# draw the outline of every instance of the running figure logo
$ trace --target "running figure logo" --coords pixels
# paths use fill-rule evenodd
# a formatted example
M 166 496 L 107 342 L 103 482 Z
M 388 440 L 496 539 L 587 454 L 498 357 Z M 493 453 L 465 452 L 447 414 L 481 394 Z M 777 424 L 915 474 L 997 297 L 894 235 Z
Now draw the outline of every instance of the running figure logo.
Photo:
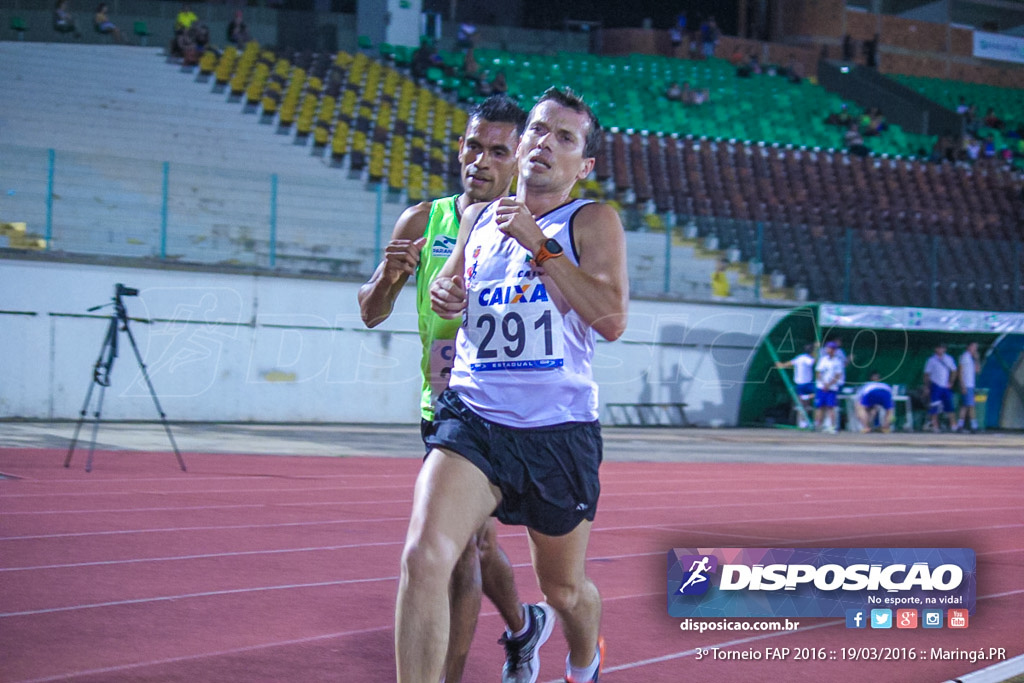
M 686 595 L 701 595 L 707 592 L 711 584 L 708 576 L 717 570 L 718 560 L 715 555 L 692 555 L 680 557 L 679 561 L 680 567 L 689 567 L 677 594 Z

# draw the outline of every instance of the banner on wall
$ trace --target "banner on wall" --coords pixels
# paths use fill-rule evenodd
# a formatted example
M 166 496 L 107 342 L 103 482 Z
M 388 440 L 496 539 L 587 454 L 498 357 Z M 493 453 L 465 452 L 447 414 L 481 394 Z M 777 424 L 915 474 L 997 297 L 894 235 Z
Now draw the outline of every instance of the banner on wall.
M 885 307 L 825 304 L 819 308 L 819 325 L 824 328 L 840 327 L 975 333 L 1024 334 L 1024 313 L 953 310 L 907 307 Z
M 977 58 L 1005 61 L 1024 64 L 1024 38 L 1000 34 L 987 33 L 977 31 L 973 32 L 973 56 Z

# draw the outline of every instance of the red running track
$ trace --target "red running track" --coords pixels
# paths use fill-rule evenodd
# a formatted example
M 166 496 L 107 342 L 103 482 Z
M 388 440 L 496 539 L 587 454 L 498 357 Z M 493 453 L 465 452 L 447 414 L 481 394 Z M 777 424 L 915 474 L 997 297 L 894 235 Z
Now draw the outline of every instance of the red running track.
M 0 681 L 393 681 L 392 633 L 398 562 L 419 460 L 188 454 L 189 474 L 179 473 L 169 453 L 98 452 L 96 472 L 60 468 L 64 453 L 53 450 L 0 449 L 0 472 L 17 477 L 0 483 Z M 794 660 L 798 648 L 888 647 L 969 651 L 1003 647 L 1010 658 L 1024 652 L 1019 620 L 1024 611 L 1024 512 L 1019 500 L 1024 481 L 1020 468 L 841 465 L 611 463 L 602 467 L 603 492 L 589 552 L 588 571 L 603 594 L 607 660 L 602 681 L 940 681 L 985 667 L 992 662 L 947 661 L 845 662 L 840 659 Z M 978 552 L 978 607 L 967 631 L 850 631 L 836 619 L 801 619 L 797 632 L 682 632 L 665 609 L 666 550 L 673 547 L 793 546 L 818 547 L 972 547 Z M 495 642 L 503 626 L 486 600 L 464 680 L 499 681 L 503 651 Z M 539 600 L 523 531 L 502 527 L 500 541 L 514 564 L 523 598 Z M 734 653 L 786 647 L 792 653 L 783 661 L 724 661 L 698 657 L 697 650 L 714 647 Z M 566 649 L 558 632 L 544 648 L 541 682 L 560 680 Z

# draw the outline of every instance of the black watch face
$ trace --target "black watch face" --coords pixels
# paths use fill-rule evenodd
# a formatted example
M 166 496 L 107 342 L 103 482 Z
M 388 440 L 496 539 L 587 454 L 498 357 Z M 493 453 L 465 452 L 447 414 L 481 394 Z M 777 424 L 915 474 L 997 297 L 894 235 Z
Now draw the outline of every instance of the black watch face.
M 563 249 L 561 245 L 554 239 L 548 239 L 545 243 L 545 248 L 549 253 L 553 254 L 557 254 L 562 253 Z

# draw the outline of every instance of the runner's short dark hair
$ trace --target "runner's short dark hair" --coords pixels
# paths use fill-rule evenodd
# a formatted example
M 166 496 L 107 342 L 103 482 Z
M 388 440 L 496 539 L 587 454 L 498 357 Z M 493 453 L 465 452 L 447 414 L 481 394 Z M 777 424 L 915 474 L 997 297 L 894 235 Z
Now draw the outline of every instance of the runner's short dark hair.
M 550 87 L 542 94 L 534 108 L 542 103 L 549 100 L 586 115 L 589 121 L 589 128 L 586 134 L 585 145 L 583 154 L 585 158 L 597 157 L 601 150 L 601 127 L 596 115 L 588 104 L 570 88 L 561 89 L 554 87 Z
M 504 94 L 495 94 L 474 106 L 469 112 L 469 120 L 478 119 L 494 123 L 506 123 L 515 124 L 519 136 L 524 132 L 527 119 L 527 114 L 515 100 Z

